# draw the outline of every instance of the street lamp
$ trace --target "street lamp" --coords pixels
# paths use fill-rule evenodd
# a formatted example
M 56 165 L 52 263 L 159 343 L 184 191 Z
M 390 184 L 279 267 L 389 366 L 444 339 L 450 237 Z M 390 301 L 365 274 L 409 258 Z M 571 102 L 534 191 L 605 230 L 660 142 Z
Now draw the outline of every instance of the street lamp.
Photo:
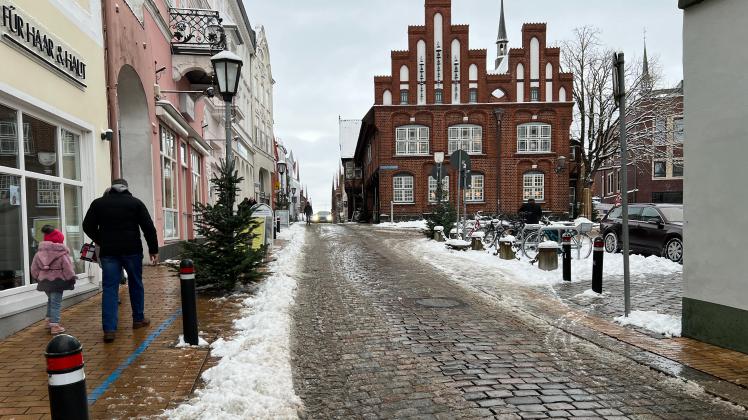
M 556 173 L 561 173 L 566 167 L 566 161 L 568 159 L 564 156 L 559 156 L 557 160 L 557 164 L 555 170 Z
M 211 60 L 218 85 L 219 92 L 222 96 L 225 103 L 226 152 L 226 160 L 227 164 L 233 161 L 232 139 L 231 116 L 232 101 L 237 92 L 243 61 L 239 56 L 229 51 L 225 50 L 213 56 Z
M 279 203 L 282 207 L 286 207 L 286 201 L 287 199 L 285 189 L 284 175 L 288 165 L 284 162 L 277 162 L 277 170 L 279 174 L 280 187 L 279 192 Z

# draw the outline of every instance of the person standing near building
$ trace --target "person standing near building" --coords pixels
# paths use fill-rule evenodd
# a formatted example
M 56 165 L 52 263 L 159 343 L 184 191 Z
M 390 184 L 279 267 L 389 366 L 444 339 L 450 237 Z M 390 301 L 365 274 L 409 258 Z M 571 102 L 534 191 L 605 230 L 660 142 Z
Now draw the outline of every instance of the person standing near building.
M 304 208 L 304 213 L 306 217 L 306 222 L 308 226 L 311 222 L 311 219 L 313 212 L 312 206 L 308 200 Z
M 540 205 L 536 203 L 534 199 L 530 199 L 519 208 L 518 213 L 523 219 L 526 224 L 538 224 L 542 216 L 542 209 Z
M 144 289 L 142 277 L 143 250 L 140 233 L 141 229 L 147 243 L 150 261 L 154 265 L 158 263 L 158 248 L 157 233 L 151 217 L 143 202 L 132 195 L 128 189 L 128 182 L 122 178 L 113 181 L 109 193 L 93 201 L 83 221 L 83 231 L 101 248 L 99 257 L 103 273 L 102 324 L 104 335 L 104 342 L 110 343 L 115 340 L 118 321 L 118 288 L 121 277 L 122 269 L 126 271 L 128 278 L 128 286 L 133 319 L 133 329 L 145 328 L 151 323 L 144 315 Z
M 56 335 L 65 332 L 65 328 L 60 323 L 63 292 L 67 290 L 73 290 L 76 282 L 76 275 L 68 248 L 64 245 L 64 236 L 61 232 L 50 225 L 44 225 L 41 230 L 44 235 L 44 240 L 40 243 L 32 262 L 30 271 L 31 277 L 37 281 L 37 290 L 45 292 L 48 298 L 46 317 L 46 326 L 52 335 Z

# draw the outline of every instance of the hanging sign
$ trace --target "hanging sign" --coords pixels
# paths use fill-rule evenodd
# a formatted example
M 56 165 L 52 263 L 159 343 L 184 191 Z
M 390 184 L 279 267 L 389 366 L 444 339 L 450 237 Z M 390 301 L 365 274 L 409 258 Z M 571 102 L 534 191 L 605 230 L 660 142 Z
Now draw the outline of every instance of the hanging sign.
M 86 64 L 79 55 L 62 41 L 53 36 L 40 24 L 36 22 L 16 6 L 2 0 L 2 16 L 0 29 L 2 33 L 2 40 L 16 49 L 36 60 L 46 65 L 63 77 L 81 87 L 87 87 L 84 83 L 86 76 Z

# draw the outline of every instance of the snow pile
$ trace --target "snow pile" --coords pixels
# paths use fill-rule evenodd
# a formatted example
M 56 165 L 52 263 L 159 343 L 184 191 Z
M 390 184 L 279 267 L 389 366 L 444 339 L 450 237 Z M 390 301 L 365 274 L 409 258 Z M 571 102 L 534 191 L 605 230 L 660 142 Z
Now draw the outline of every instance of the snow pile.
M 503 260 L 493 254 L 495 250 L 459 252 L 446 248 L 440 243 L 424 239 L 415 240 L 414 246 L 410 248 L 415 257 L 424 259 L 433 265 L 445 271 L 458 270 L 468 272 L 477 266 L 490 272 L 494 272 L 507 281 L 528 285 L 551 285 L 563 282 L 561 269 L 553 271 L 544 271 L 539 269 L 523 256 L 518 260 Z M 682 272 L 682 266 L 667 259 L 654 256 L 645 257 L 640 255 L 630 255 L 630 272 L 632 277 L 647 277 L 653 275 L 670 275 Z M 623 254 L 615 254 L 605 253 L 603 269 L 604 280 L 609 279 L 622 282 L 623 274 Z M 589 258 L 580 260 L 572 259 L 572 282 L 589 281 L 592 277 L 592 254 Z M 449 262 L 442 256 L 452 256 Z
M 179 335 L 179 340 L 176 346 L 174 347 L 179 348 L 194 348 L 205 347 L 209 346 L 209 343 L 201 337 L 198 337 L 198 345 L 194 346 L 189 344 L 185 342 L 183 333 Z
M 414 221 L 393 222 L 395 223 L 388 222 L 384 222 L 377 225 L 377 227 L 389 228 L 396 229 L 419 229 L 423 230 L 427 229 L 427 224 L 425 220 L 418 220 Z
M 595 291 L 591 289 L 588 289 L 583 292 L 574 296 L 574 298 L 593 298 L 591 299 L 598 298 L 603 298 L 605 294 L 595 292 Z
M 632 311 L 628 318 L 624 316 L 615 317 L 614 321 L 624 326 L 631 325 L 643 328 L 663 335 L 667 337 L 680 337 L 681 333 L 681 318 L 674 316 L 660 313 L 653 311 Z
M 286 240 L 284 248 L 275 253 L 276 260 L 269 265 L 269 271 L 273 273 L 259 286 L 255 295 L 243 300 L 242 318 L 234 321 L 236 335 L 226 340 L 220 338 L 211 345 L 212 355 L 222 358 L 217 365 L 205 371 L 202 376 L 206 383 L 205 388 L 197 391 L 194 398 L 174 409 L 164 412 L 164 417 L 175 419 L 261 419 L 272 418 L 295 419 L 303 409 L 302 401 L 294 392 L 290 359 L 290 310 L 294 300 L 297 283 L 295 277 L 300 254 L 305 242 L 305 228 L 300 224 L 296 224 L 278 234 L 280 239 Z
M 462 248 L 471 246 L 471 242 L 466 241 L 459 239 L 450 239 L 445 242 L 445 244 L 450 247 Z

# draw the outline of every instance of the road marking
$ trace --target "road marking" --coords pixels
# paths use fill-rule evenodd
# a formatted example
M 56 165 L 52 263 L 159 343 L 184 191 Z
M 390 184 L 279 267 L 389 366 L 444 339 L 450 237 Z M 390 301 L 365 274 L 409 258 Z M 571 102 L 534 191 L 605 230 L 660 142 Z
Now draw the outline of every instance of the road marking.
M 149 346 L 149 345 L 181 315 L 181 308 L 180 308 L 166 320 L 142 342 L 138 348 L 128 356 L 128 358 L 115 369 L 104 381 L 104 382 L 91 392 L 88 396 L 88 401 L 89 405 L 93 405 L 108 389 L 120 376 L 124 370 L 130 366 Z

